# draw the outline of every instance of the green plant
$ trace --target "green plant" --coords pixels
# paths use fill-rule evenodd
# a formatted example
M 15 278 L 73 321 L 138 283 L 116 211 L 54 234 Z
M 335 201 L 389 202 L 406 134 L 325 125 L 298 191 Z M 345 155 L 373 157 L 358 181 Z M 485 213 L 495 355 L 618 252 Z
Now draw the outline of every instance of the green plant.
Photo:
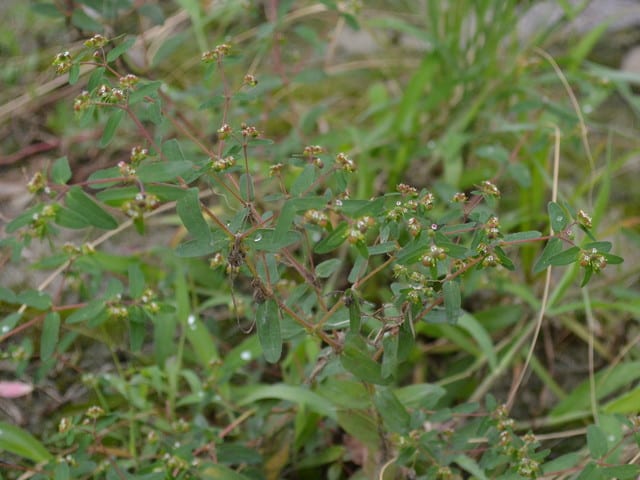
M 509 418 L 521 377 L 502 406 L 488 393 L 507 368 L 521 359 L 542 377 L 548 373 L 524 347 L 580 271 L 583 287 L 607 266 L 622 263 L 609 242 L 595 240 L 591 216 L 558 197 L 560 128 L 549 130 L 543 120 L 510 152 L 498 142 L 474 146 L 479 157 L 496 163 L 488 179 L 461 180 L 463 140 L 472 137 L 469 124 L 484 104 L 479 102 L 465 122 L 444 119 L 456 147 L 443 159 L 446 181 L 417 187 L 399 181 L 373 197 L 371 168 L 359 177 L 359 166 L 368 160 L 311 144 L 275 162 L 269 152 L 283 147 L 261 135 L 256 113 L 269 99 L 259 72 L 244 73 L 243 49 L 223 43 L 202 54 L 202 86 L 186 86 L 186 101 L 161 81 L 127 73 L 122 58 L 135 44 L 134 39 L 94 35 L 76 50 L 55 56 L 54 69 L 85 88 L 72 103 L 80 125 L 103 125 L 98 146 L 113 151 L 115 160 L 78 183 L 66 156 L 34 175 L 28 185 L 36 200 L 33 206 L 6 225 L 6 246 L 16 262 L 32 243 L 44 241 L 53 248 L 34 267 L 53 271 L 37 288 L 0 289 L 2 306 L 9 312 L 0 325 L 7 358 L 13 360 L 17 376 L 27 372 L 41 383 L 84 351 L 99 360 L 79 368 L 87 394 L 56 418 L 57 430 L 45 424 L 39 441 L 13 426 L 2 425 L 1 448 L 28 461 L 34 478 L 391 478 L 533 478 L 574 473 L 582 478 L 635 478 L 639 470 L 624 460 L 624 448 L 636 441 L 638 426 L 619 405 L 599 411 L 596 398 L 578 406 L 586 392 L 605 396 L 633 377 L 632 363 L 602 373 L 556 406 L 556 417 L 592 410 L 597 423 L 587 426 L 585 443 L 552 460 L 538 438 Z M 540 217 L 518 210 L 500 215 L 500 171 L 521 182 L 545 187 L 545 169 L 530 171 L 512 159 L 522 148 L 555 152 L 552 201 L 547 204 L 549 235 L 523 225 L 540 223 Z M 511 254 L 523 245 L 539 245 L 536 260 L 520 262 L 532 270 L 531 277 L 547 271 L 541 302 L 525 287 Z M 399 136 L 389 127 L 380 138 L 401 149 L 422 123 L 409 88 L 396 115 L 408 122 Z M 463 304 L 493 283 L 530 301 L 539 321 L 505 296 L 478 313 Z M 448 360 L 425 365 L 417 359 L 425 349 L 438 348 L 438 340 L 449 350 Z M 561 285 L 548 298 L 551 267 L 569 265 Z M 184 105 L 200 108 L 194 118 L 206 119 L 209 129 L 198 129 L 182 110 Z M 191 6 L 195 35 L 202 44 L 205 19 Z M 486 48 L 494 53 L 507 24 L 499 24 Z M 106 245 L 132 228 L 141 236 L 124 239 L 114 251 Z M 402 160 L 389 169 L 389 178 L 399 179 L 409 162 Z M 410 84 L 424 80 L 425 65 L 436 61 L 428 54 Z M 86 241 L 77 245 L 60 240 L 69 229 Z M 633 403 L 635 390 L 615 401 Z M 453 18 L 459 36 L 464 17 Z M 410 372 L 420 364 L 434 373 Z M 286 22 L 285 7 L 273 21 Z M 341 12 L 345 22 L 357 20 L 348 12 Z M 478 13 L 494 3 L 478 2 Z M 344 141 L 337 132 L 332 147 Z M 113 368 L 99 370 L 108 359 Z

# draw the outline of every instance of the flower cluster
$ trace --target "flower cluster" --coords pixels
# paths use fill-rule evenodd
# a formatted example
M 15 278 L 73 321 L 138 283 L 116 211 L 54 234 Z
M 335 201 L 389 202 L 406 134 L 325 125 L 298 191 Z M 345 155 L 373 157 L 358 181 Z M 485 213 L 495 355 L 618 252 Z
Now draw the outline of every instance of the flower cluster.
M 244 137 L 257 138 L 260 134 L 258 130 L 254 126 L 250 126 L 242 122 L 241 127 L 241 132 L 243 136 Z
M 136 195 L 134 199 L 129 201 L 125 201 L 121 206 L 121 210 L 129 217 L 135 220 L 138 219 L 142 219 L 145 213 L 153 210 L 159 206 L 159 198 L 155 195 L 141 192 Z
M 88 108 L 91 103 L 91 98 L 89 92 L 84 90 L 77 96 L 76 96 L 73 102 L 73 108 L 75 112 L 81 112 L 87 108 Z
M 100 34 L 96 34 L 91 38 L 89 39 L 84 42 L 84 46 L 88 48 L 98 49 L 104 47 L 108 41 L 109 40 L 102 35 Z
M 236 159 L 232 156 L 227 156 L 227 157 L 216 159 L 211 159 L 210 163 L 210 167 L 213 171 L 217 172 L 221 172 L 226 170 L 232 167 L 236 164 Z
M 102 84 L 97 90 L 97 94 L 100 100 L 101 101 L 108 104 L 115 104 L 123 102 L 126 98 L 126 94 L 124 90 L 120 88 L 113 88 L 106 84 Z
M 343 170 L 347 172 L 352 173 L 356 171 L 356 166 L 355 162 L 344 153 L 338 153 L 336 157 L 336 162 Z
M 606 267 L 607 263 L 607 259 L 603 254 L 599 253 L 595 247 L 590 250 L 585 250 L 581 251 L 579 258 L 579 263 L 581 267 L 587 268 L 591 268 L 596 273 L 602 270 Z
M 229 54 L 231 47 L 229 44 L 220 44 L 213 49 L 202 53 L 201 58 L 202 63 L 210 63 L 222 60 L 226 56 Z
M 324 227 L 328 224 L 328 218 L 327 214 L 321 211 L 314 209 L 312 209 L 305 212 L 304 217 L 305 221 L 314 224 Z
M 426 267 L 431 267 L 435 266 L 438 260 L 444 260 L 448 257 L 444 249 L 433 244 L 429 247 L 429 251 L 421 257 L 420 262 Z
M 52 65 L 55 69 L 57 74 L 63 74 L 68 72 L 71 68 L 73 64 L 71 56 L 69 51 L 64 51 L 66 52 L 59 53 L 55 56 Z

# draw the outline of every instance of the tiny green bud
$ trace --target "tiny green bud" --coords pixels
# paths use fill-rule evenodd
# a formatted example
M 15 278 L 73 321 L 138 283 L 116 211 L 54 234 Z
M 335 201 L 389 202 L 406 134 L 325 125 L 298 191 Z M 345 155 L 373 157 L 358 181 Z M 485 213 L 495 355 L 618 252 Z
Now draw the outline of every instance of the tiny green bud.
M 577 216 L 578 222 L 584 227 L 588 229 L 592 229 L 592 218 L 583 210 L 579 210 Z
M 70 53 L 66 50 L 65 52 L 59 53 L 55 56 L 52 65 L 55 69 L 57 74 L 62 74 L 66 73 L 71 69 L 72 65 L 72 61 Z
M 255 76 L 251 74 L 246 74 L 243 79 L 243 84 L 251 87 L 255 87 L 258 83 L 258 82 Z
M 99 34 L 96 34 L 91 38 L 85 41 L 84 43 L 85 47 L 90 48 L 102 48 L 108 41 L 105 37 Z
M 105 414 L 104 410 L 100 407 L 95 405 L 90 407 L 89 407 L 85 413 L 87 417 L 92 419 L 96 419 L 104 415 Z
M 485 180 L 486 181 L 482 181 L 479 187 L 480 191 L 485 195 L 491 197 L 500 197 L 501 194 L 498 188 L 491 181 Z

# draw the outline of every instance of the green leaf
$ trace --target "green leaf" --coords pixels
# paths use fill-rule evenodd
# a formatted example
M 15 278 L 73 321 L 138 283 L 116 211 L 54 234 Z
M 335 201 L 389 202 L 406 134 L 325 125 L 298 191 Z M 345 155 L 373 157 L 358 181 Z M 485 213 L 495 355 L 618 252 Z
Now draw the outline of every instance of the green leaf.
M 129 105 L 132 105 L 141 101 L 145 99 L 145 97 L 150 97 L 152 98 L 157 97 L 157 92 L 162 85 L 162 81 L 152 81 L 147 83 L 140 82 L 137 86 L 135 90 L 130 94 L 129 99 Z
M 214 253 L 220 249 L 209 241 L 204 241 L 193 239 L 182 243 L 176 247 L 175 252 L 177 256 L 186 258 L 199 257 Z
M 0 422 L 0 451 L 6 451 L 15 455 L 31 460 L 36 463 L 47 462 L 54 458 L 47 450 L 36 438 L 22 428 L 4 422 Z
M 626 465 L 605 466 L 600 469 L 602 473 L 601 478 L 604 480 L 614 479 L 619 480 L 637 480 L 638 476 L 640 473 L 640 466 L 633 464 L 628 464 Z
M 185 157 L 179 142 L 178 140 L 174 138 L 167 141 L 163 143 L 162 148 L 162 153 L 165 158 L 170 162 L 180 162 L 185 161 Z
M 316 244 L 314 248 L 314 252 L 319 254 L 323 254 L 328 253 L 334 250 L 340 246 L 345 240 L 347 235 L 348 225 L 346 222 L 342 222 L 326 237 Z
M 141 307 L 136 305 L 135 305 L 128 308 L 128 324 L 129 328 L 128 332 L 129 338 L 129 344 L 131 351 L 139 353 L 144 343 L 147 330 L 145 322 L 146 317 Z
M 281 210 L 277 220 L 274 233 L 275 237 L 281 237 L 285 235 L 290 228 L 294 220 L 296 212 L 296 207 L 292 200 L 288 200 L 290 201 L 285 202 Z
M 559 472 L 570 469 L 577 465 L 580 460 L 580 454 L 573 452 L 561 456 L 543 464 L 542 469 L 544 475 L 549 475 L 555 472 Z
M 69 464 L 64 460 L 56 464 L 54 471 L 54 480 L 68 480 L 70 477 L 70 473 Z
M 105 71 L 105 67 L 96 67 L 91 74 L 87 82 L 87 90 L 90 92 L 96 88 L 103 83 L 103 78 Z
M 410 135 L 414 130 L 417 117 L 425 112 L 424 103 L 426 86 L 433 84 L 432 80 L 439 68 L 439 62 L 436 55 L 426 55 L 423 60 L 420 66 L 414 71 L 413 75 L 406 86 L 403 90 L 403 95 L 399 105 L 395 110 L 396 116 L 394 123 L 401 132 L 406 135 Z
M 65 198 L 66 206 L 75 213 L 86 220 L 89 224 L 102 229 L 109 230 L 117 228 L 118 222 L 90 197 L 78 186 L 73 186 L 67 193 Z
M 373 399 L 373 403 L 380 414 L 386 427 L 392 432 L 402 434 L 406 433 L 409 426 L 410 416 L 403 405 L 389 388 L 385 387 L 377 387 Z
M 596 242 L 591 242 L 587 244 L 585 244 L 583 248 L 586 250 L 590 250 L 594 249 L 600 253 L 607 253 L 611 250 L 612 246 L 612 243 L 607 241 L 600 241 Z
M 358 334 L 350 332 L 346 336 L 343 350 L 340 356 L 341 363 L 344 368 L 361 380 L 370 383 L 384 385 L 389 383 L 392 379 L 383 377 L 381 371 L 381 365 L 376 362 L 372 359 L 366 343 Z
M 345 302 L 348 306 L 349 314 L 349 321 L 350 331 L 354 333 L 358 333 L 360 331 L 361 317 L 360 300 L 352 289 L 350 288 L 345 291 Z
M 19 303 L 24 304 L 30 307 L 34 308 L 38 310 L 45 310 L 51 307 L 51 297 L 47 293 L 36 290 L 31 289 L 19 293 L 16 297 Z
M 562 252 L 552 256 L 548 261 L 550 265 L 555 266 L 567 265 L 575 262 L 578 258 L 580 251 L 580 247 L 574 246 Z
M 305 192 L 309 188 L 313 185 L 317 177 L 317 173 L 318 169 L 313 165 L 307 164 L 291 186 L 290 192 L 292 196 L 298 196 Z
M 144 182 L 164 182 L 175 181 L 177 177 L 184 176 L 193 170 L 193 163 L 189 161 L 183 160 L 182 161 L 160 162 L 147 163 L 139 166 L 136 172 L 139 179 Z
M 434 241 L 437 246 L 443 248 L 447 254 L 451 257 L 461 259 L 465 259 L 468 254 L 468 248 L 462 245 L 458 245 L 454 243 L 449 241 L 447 237 L 440 233 L 437 233 Z
M 250 238 L 256 251 L 264 251 L 272 253 L 277 253 L 284 248 L 299 242 L 301 239 L 301 235 L 299 232 L 290 230 L 286 232 L 283 236 L 278 237 L 273 229 L 261 229 L 256 231 L 254 235 Z
M 610 402 L 602 409 L 607 413 L 614 413 L 631 414 L 637 412 L 640 404 L 640 387 L 637 387 L 632 390 L 621 395 Z
M 600 399 L 610 395 L 619 389 L 625 388 L 640 378 L 640 361 L 621 363 L 613 367 L 604 369 L 596 373 L 595 377 L 597 398 Z M 577 387 L 550 412 L 549 417 L 557 417 L 570 414 L 572 412 L 588 411 L 590 407 L 590 385 L 589 380 L 585 380 Z
M 129 37 L 107 53 L 107 62 L 111 63 L 112 62 L 128 51 L 131 47 L 135 43 L 136 39 L 135 37 Z
M 554 232 L 559 232 L 565 229 L 569 223 L 570 219 L 569 215 L 565 211 L 558 203 L 554 202 L 548 202 L 548 213 L 551 226 Z
M 620 264 L 624 262 L 624 258 L 615 255 L 606 253 L 602 253 L 603 256 L 606 260 L 608 264 L 612 265 L 616 264 Z
M 595 26 L 576 38 L 576 43 L 571 46 L 568 57 L 569 62 L 567 66 L 568 70 L 573 71 L 585 63 L 584 60 L 592 50 L 601 37 L 606 33 L 611 23 L 612 17 L 608 17 Z
M 383 243 L 376 245 L 368 247 L 368 252 L 370 256 L 384 254 L 395 251 L 397 248 L 397 243 L 391 241 Z
M 85 32 L 103 32 L 103 26 L 88 15 L 85 12 L 82 8 L 74 8 L 71 18 L 71 21 L 74 26 Z
M 476 341 L 482 352 L 487 359 L 492 371 L 497 370 L 497 359 L 494 346 L 492 342 L 491 338 L 486 330 L 483 326 L 475 317 L 470 314 L 465 312 L 458 320 L 458 326 L 462 328 L 468 332 L 472 338 Z
M 85 306 L 77 310 L 67 317 L 65 321 L 66 324 L 72 324 L 76 323 L 85 322 L 102 314 L 105 310 L 105 302 L 101 299 L 92 301 Z
M 210 368 L 211 362 L 218 360 L 220 356 L 216 342 L 205 324 L 201 320 L 191 316 L 188 321 L 188 326 L 186 335 L 189 342 L 198 361 L 203 368 Z
M 90 226 L 90 223 L 83 217 L 77 213 L 64 207 L 60 207 L 56 212 L 55 220 L 56 224 L 62 227 L 72 229 L 82 229 Z
M 43 204 L 37 204 L 30 208 L 25 211 L 9 222 L 5 227 L 5 233 L 12 233 L 25 226 L 29 225 L 32 222 L 34 213 L 40 213 L 43 207 Z
M 378 451 L 380 447 L 380 439 L 379 441 L 380 427 L 377 421 L 368 409 L 366 410 L 342 410 L 338 412 L 338 425 L 352 437 L 358 440 L 368 448 L 368 451 L 374 453 Z
M 277 303 L 271 299 L 267 299 L 266 301 L 257 305 L 256 310 L 256 325 L 258 337 L 266 360 L 271 363 L 277 362 L 280 358 L 282 351 L 282 338 L 281 333 L 279 312 Z
M 536 262 L 533 268 L 533 273 L 536 274 L 541 272 L 551 265 L 549 259 L 562 251 L 562 241 L 558 238 L 551 238 L 547 243 L 540 256 Z
M 300 471 L 338 462 L 347 454 L 347 450 L 345 446 L 339 445 L 332 445 L 321 449 L 321 450 L 310 455 L 304 456 L 301 460 L 296 462 L 296 470 Z
M 129 290 L 129 295 L 133 298 L 137 298 L 141 296 L 144 290 L 145 286 L 145 280 L 144 275 L 138 263 L 131 263 L 128 268 Z
M 51 312 L 46 315 L 44 320 L 41 334 L 40 353 L 41 360 L 45 361 L 51 357 L 55 351 L 59 340 L 60 320 L 60 315 L 56 312 Z
M 602 472 L 599 466 L 593 462 L 589 462 L 586 466 L 582 467 L 582 469 L 576 480 L 604 480 L 606 479 L 602 476 Z
M 515 271 L 515 266 L 510 258 L 506 254 L 502 248 L 495 246 L 494 249 L 494 253 L 498 259 L 500 264 L 505 268 L 510 271 Z
M 201 244 L 210 244 L 213 238 L 212 231 L 202 215 L 199 197 L 199 192 L 197 188 L 192 188 L 181 198 L 177 202 L 177 210 L 179 217 L 190 234 Z
M 445 310 L 448 323 L 456 323 L 462 313 L 461 308 L 461 296 L 459 284 L 454 280 L 446 281 L 443 285 L 443 290 Z
M 14 312 L 4 317 L 0 323 L 0 331 L 5 333 L 11 331 L 16 325 L 23 315 L 19 312 Z
M 593 459 L 599 459 L 605 456 L 609 449 L 606 435 L 599 426 L 592 424 L 587 427 L 587 444 L 590 454 Z
M 99 143 L 99 148 L 104 148 L 110 143 L 114 136 L 121 121 L 125 115 L 125 111 L 120 108 L 115 108 L 113 112 L 109 116 L 103 132 L 103 134 Z
M 13 291 L 7 288 L 3 287 L 0 286 L 0 302 L 13 303 L 18 303 L 17 297 Z
M 66 184 L 71 177 L 72 177 L 72 173 L 66 155 L 57 159 L 53 164 L 51 170 L 51 177 L 53 182 L 61 185 Z
M 383 348 L 383 354 L 381 368 L 381 375 L 385 378 L 393 376 L 396 372 L 399 363 L 398 358 L 399 335 L 389 332 L 384 334 L 382 342 Z
M 463 469 L 472 475 L 472 478 L 476 478 L 479 480 L 488 480 L 488 477 L 484 473 L 483 469 L 477 464 L 477 462 L 470 457 L 466 455 L 460 454 L 455 457 L 454 461 Z
M 47 17 L 57 19 L 64 19 L 65 15 L 52 3 L 35 2 L 30 5 L 31 10 L 35 13 Z
M 502 239 L 502 242 L 506 243 L 515 242 L 520 242 L 534 239 L 538 238 L 542 236 L 541 232 L 535 231 L 525 231 L 523 232 L 519 232 L 505 235 Z
M 80 73 L 80 65 L 77 63 L 73 63 L 69 71 L 68 76 L 68 82 L 70 85 L 74 85 L 78 81 Z
M 438 402 L 447 392 L 443 387 L 433 384 L 423 383 L 421 384 L 415 384 L 402 387 L 395 390 L 395 395 L 404 406 L 408 408 L 414 408 L 433 409 Z
M 259 384 L 261 385 L 247 387 L 245 395 L 238 399 L 238 405 L 241 406 L 251 405 L 260 400 L 267 399 L 277 399 L 291 402 L 295 404 L 300 404 L 321 415 L 336 420 L 336 411 L 333 402 L 302 386 L 295 385 L 277 384 L 271 385 Z
M 317 265 L 315 269 L 315 274 L 320 278 L 328 278 L 338 270 L 342 264 L 342 261 L 339 259 L 329 259 Z

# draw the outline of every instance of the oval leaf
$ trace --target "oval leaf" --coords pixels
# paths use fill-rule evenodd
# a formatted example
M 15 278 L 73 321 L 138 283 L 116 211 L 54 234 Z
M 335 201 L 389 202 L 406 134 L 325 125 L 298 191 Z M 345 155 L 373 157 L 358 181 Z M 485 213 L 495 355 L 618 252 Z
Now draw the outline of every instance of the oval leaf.
M 452 323 L 456 323 L 461 313 L 461 297 L 459 285 L 456 281 L 446 281 L 443 285 L 444 302 L 447 322 Z
M 605 456 L 608 451 L 608 444 L 606 435 L 600 427 L 592 424 L 587 427 L 587 444 L 591 457 L 595 459 L 599 459 Z
M 66 184 L 69 179 L 71 179 L 72 173 L 66 156 L 59 158 L 53 163 L 51 170 L 51 178 L 54 183 L 59 184 Z
M 110 114 L 104 129 L 103 134 L 99 143 L 100 148 L 104 148 L 110 143 L 113 138 L 118 127 L 125 114 L 125 111 L 119 108 L 117 108 Z
M 282 340 L 278 304 L 273 300 L 270 299 L 257 305 L 256 314 L 256 325 L 258 337 L 266 360 L 272 364 L 278 361 L 282 352 Z
M 533 268 L 533 273 L 536 274 L 541 272 L 550 266 L 550 258 L 562 251 L 562 241 L 558 238 L 552 238 L 546 245 L 541 255 L 536 262 Z
M 46 462 L 54 458 L 39 441 L 28 432 L 16 426 L 4 422 L 0 422 L 0 451 L 4 450 L 18 456 L 26 458 L 37 463 Z
M 60 315 L 56 312 L 50 312 L 44 319 L 41 336 L 40 351 L 41 360 L 48 360 L 53 354 L 57 346 L 59 338 L 60 320 Z
M 549 264 L 554 266 L 567 265 L 572 263 L 576 261 L 578 257 L 580 251 L 579 247 L 575 246 L 553 256 L 549 260 Z
M 337 248 L 345 241 L 348 227 L 348 225 L 346 222 L 342 222 L 326 237 L 316 244 L 313 252 L 320 254 L 328 253 L 332 251 Z
M 186 228 L 193 237 L 200 243 L 205 245 L 209 244 L 212 238 L 212 232 L 204 218 L 201 211 L 198 189 L 192 188 L 181 198 L 177 201 L 177 211 L 180 218 Z
M 550 222 L 552 228 L 555 232 L 559 232 L 565 229 L 569 223 L 570 219 L 562 207 L 558 204 L 554 202 L 549 202 L 548 207 L 548 211 Z
M 410 416 L 406 409 L 390 389 L 384 388 L 377 388 L 373 398 L 373 403 L 380 414 L 386 427 L 392 432 L 401 434 L 406 432 L 409 426 Z
M 386 378 L 382 376 L 381 369 L 381 365 L 376 362 L 372 359 L 365 342 L 359 335 L 352 333 L 348 333 L 345 339 L 344 347 L 340 357 L 341 365 L 348 371 L 361 380 L 370 383 L 384 385 L 390 382 L 392 378 Z
M 67 193 L 65 200 L 68 209 L 85 219 L 89 224 L 102 229 L 109 230 L 117 228 L 118 224 L 114 217 L 109 214 L 79 187 L 74 186 Z

